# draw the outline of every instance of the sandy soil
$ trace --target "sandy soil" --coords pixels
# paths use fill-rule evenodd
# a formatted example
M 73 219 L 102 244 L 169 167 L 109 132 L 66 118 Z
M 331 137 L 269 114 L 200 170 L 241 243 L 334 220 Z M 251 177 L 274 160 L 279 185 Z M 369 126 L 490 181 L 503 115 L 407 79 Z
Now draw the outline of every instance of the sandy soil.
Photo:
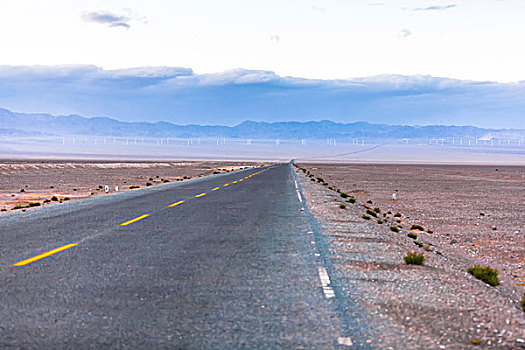
M 525 257 L 525 167 L 457 166 L 375 165 L 314 164 L 297 164 L 328 184 L 312 180 L 301 171 L 299 173 L 309 208 L 323 224 L 326 235 L 330 236 L 337 265 L 343 279 L 348 279 L 356 294 L 349 296 L 359 299 L 372 315 L 371 325 L 382 332 L 378 337 L 382 345 L 395 347 L 405 342 L 417 348 L 467 348 L 472 340 L 480 339 L 487 348 L 523 348 L 525 333 L 525 314 L 521 309 L 519 303 L 525 291 L 524 261 Z M 478 264 L 490 266 L 499 270 L 500 286 L 491 287 L 467 274 L 467 268 Z M 411 251 L 424 254 L 426 258 L 425 266 L 413 268 L 403 264 L 402 256 Z M 367 212 L 365 206 L 382 210 L 378 217 L 388 222 L 379 225 L 376 219 L 366 220 L 361 217 Z M 354 204 L 346 203 L 338 191 L 354 195 L 358 201 Z M 425 227 L 425 232 L 410 229 L 413 223 Z M 398 234 L 389 230 L 391 224 L 402 227 Z M 392 193 L 397 190 L 398 201 L 392 202 Z M 407 233 L 417 234 L 417 239 L 407 238 Z M 338 208 L 344 202 L 346 209 Z M 398 211 L 401 217 L 393 217 Z
M 25 206 L 29 203 L 37 202 L 43 205 L 53 205 L 65 200 L 71 200 L 95 196 L 105 195 L 104 186 L 109 185 L 110 193 L 114 193 L 117 185 L 120 192 L 130 190 L 132 186 L 146 187 L 147 182 L 152 186 L 168 182 L 181 181 L 185 179 L 234 170 L 245 167 L 252 167 L 256 163 L 220 162 L 130 162 L 48 161 L 0 161 L 0 210 L 9 211 L 16 206 Z M 50 201 L 54 195 L 59 201 Z M 30 210 L 33 208 L 25 208 L 21 210 Z

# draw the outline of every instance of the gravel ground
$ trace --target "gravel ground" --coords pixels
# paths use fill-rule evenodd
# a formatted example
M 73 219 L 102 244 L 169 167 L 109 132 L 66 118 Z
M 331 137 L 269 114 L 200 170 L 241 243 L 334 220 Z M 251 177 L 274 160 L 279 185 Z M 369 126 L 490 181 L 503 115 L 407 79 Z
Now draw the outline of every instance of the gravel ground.
M 374 193 L 368 188 L 361 188 L 359 194 L 346 190 L 351 195 L 356 195 L 358 201 L 354 204 L 347 203 L 337 190 L 343 191 L 347 183 L 355 184 L 354 179 L 348 181 L 348 177 L 334 176 L 331 181 L 325 166 L 321 171 L 317 166 L 298 164 L 329 183 L 324 186 L 318 182 L 314 182 L 302 172 L 298 171 L 300 181 L 309 209 L 321 223 L 325 235 L 329 238 L 331 249 L 330 261 L 334 268 L 336 281 L 344 291 L 344 296 L 357 301 L 367 311 L 361 316 L 362 322 L 369 325 L 375 337 L 373 348 L 448 349 L 481 348 L 525 349 L 525 315 L 519 304 L 523 294 L 523 287 L 515 283 L 513 277 L 505 272 L 500 274 L 501 285 L 492 287 L 466 273 L 468 268 L 486 262 L 481 256 L 470 254 L 459 245 L 446 243 L 438 233 L 426 234 L 416 231 L 417 239 L 407 238 L 413 219 L 408 218 L 400 209 L 401 218 L 393 217 L 397 209 L 383 216 L 383 211 L 390 211 L 386 203 L 365 203 Z M 402 259 L 409 251 L 425 255 L 424 266 L 406 265 Z M 376 219 L 366 220 L 361 217 L 368 210 L 362 205 L 381 208 L 380 217 L 389 221 L 379 225 Z M 398 233 L 389 230 L 391 225 L 403 227 Z M 524 249 L 519 240 L 517 246 L 507 248 Z M 338 207 L 344 203 L 347 208 Z M 416 246 L 416 240 L 422 247 Z

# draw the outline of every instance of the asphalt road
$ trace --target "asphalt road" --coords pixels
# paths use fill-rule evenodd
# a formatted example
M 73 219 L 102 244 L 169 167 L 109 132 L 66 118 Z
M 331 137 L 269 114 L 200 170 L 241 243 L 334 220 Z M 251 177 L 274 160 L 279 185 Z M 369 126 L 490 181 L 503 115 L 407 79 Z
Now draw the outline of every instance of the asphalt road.
M 326 278 L 322 272 L 306 215 L 299 199 L 290 165 L 282 164 L 274 167 L 253 169 L 174 184 L 93 200 L 59 206 L 0 220 L 0 347 L 29 348 L 180 348 L 203 349 L 272 348 L 337 348 L 339 337 L 348 335 Z M 26 265 L 23 260 L 71 243 L 78 245 Z M 150 215 L 125 226 L 121 224 L 144 215 Z M 21 261 L 21 267 L 11 266 Z

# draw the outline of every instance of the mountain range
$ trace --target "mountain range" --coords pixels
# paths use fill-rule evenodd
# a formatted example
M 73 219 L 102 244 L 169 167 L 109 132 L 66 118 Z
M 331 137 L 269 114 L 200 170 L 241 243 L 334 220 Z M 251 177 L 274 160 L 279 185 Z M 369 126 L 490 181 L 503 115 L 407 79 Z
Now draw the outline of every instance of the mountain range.
M 282 139 L 343 139 L 360 138 L 393 139 L 408 138 L 412 139 L 435 138 L 525 138 L 525 129 L 488 129 L 469 126 L 450 126 L 436 125 L 420 126 L 373 124 L 367 122 L 337 123 L 329 120 L 301 122 L 267 122 L 245 121 L 235 126 L 205 125 L 179 125 L 167 122 L 126 122 L 104 117 L 87 118 L 78 115 L 56 116 L 48 114 L 34 114 L 18 113 L 0 108 L 0 136 L 47 136 L 82 135 L 128 137 L 185 138 L 219 138 Z

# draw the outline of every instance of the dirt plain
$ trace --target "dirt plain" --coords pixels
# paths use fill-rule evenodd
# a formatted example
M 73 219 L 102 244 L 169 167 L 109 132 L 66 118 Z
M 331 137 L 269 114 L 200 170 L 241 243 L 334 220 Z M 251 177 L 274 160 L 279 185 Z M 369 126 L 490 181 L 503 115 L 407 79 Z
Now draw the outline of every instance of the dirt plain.
M 187 179 L 249 167 L 262 164 L 256 163 L 225 162 L 152 162 L 72 161 L 10 161 L 6 160 L 0 162 L 0 214 L 5 214 L 17 206 L 24 207 L 19 210 L 31 210 L 35 207 L 25 208 L 29 203 L 40 203 L 40 205 L 55 205 L 64 201 L 106 195 L 104 187 L 109 186 L 109 194 L 115 193 L 117 185 L 119 192 L 177 181 L 183 181 Z M 52 197 L 56 197 L 57 201 L 51 201 Z
M 298 171 L 309 208 L 322 224 L 324 232 L 331 240 L 333 259 L 341 279 L 347 281 L 350 297 L 360 300 L 372 317 L 365 321 L 381 333 L 376 335 L 378 347 L 397 348 L 403 344 L 408 348 L 434 348 L 461 349 L 476 345 L 488 348 L 524 348 L 525 326 L 525 314 L 518 305 L 525 292 L 525 177 L 525 167 L 508 166 L 380 165 L 329 164 L 298 163 L 306 172 Z M 491 287 L 467 274 L 467 269 L 476 265 L 489 266 L 498 269 L 501 283 L 498 287 Z M 424 267 L 413 267 L 403 264 L 403 256 L 409 252 L 423 253 L 426 259 Z M 365 220 L 366 210 L 365 206 L 382 210 L 378 217 L 386 222 L 378 225 L 377 219 Z M 357 201 L 352 205 L 339 195 L 343 192 L 355 197 Z M 392 225 L 399 226 L 402 230 L 396 234 L 388 228 Z M 411 230 L 412 225 L 424 226 L 425 231 Z M 407 238 L 408 233 L 417 234 L 417 239 Z M 398 200 L 391 200 L 395 191 Z M 339 204 L 347 205 L 343 210 Z

